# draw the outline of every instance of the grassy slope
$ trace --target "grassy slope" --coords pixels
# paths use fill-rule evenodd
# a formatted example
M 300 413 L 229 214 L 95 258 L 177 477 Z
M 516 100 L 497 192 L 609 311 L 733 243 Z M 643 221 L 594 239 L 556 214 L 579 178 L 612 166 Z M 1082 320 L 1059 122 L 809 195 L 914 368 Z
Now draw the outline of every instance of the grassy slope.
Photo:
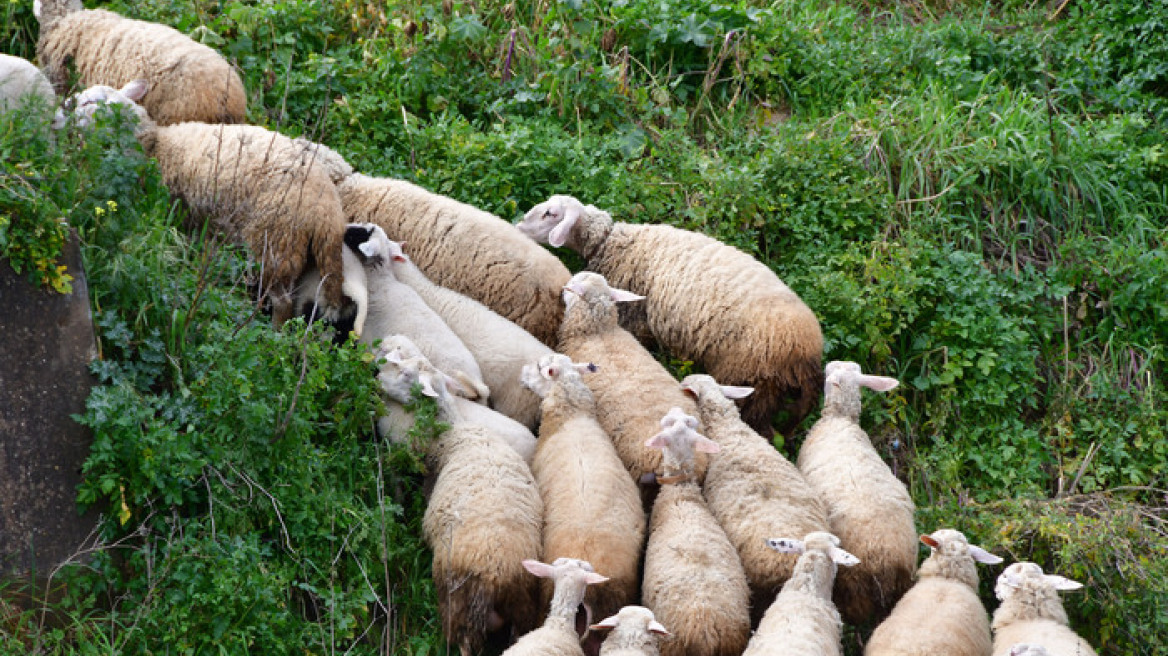
M 824 326 L 828 359 L 850 359 L 905 383 L 889 396 L 868 398 L 863 420 L 878 448 L 913 489 L 922 530 L 953 525 L 1009 560 L 1029 559 L 1088 584 L 1088 593 L 1067 595 L 1073 625 L 1106 654 L 1163 653 L 1168 557 L 1163 527 L 1168 323 L 1168 262 L 1167 7 L 1143 2 L 1071 3 L 1051 22 L 1047 7 L 1010 1 L 986 13 L 977 2 L 739 3 L 711 6 L 701 2 L 402 4 L 290 0 L 273 4 L 121 2 L 115 8 L 196 34 L 240 63 L 251 95 L 251 121 L 329 143 L 363 172 L 403 177 L 510 218 L 552 193 L 572 193 L 629 221 L 667 222 L 715 235 L 764 259 L 817 311 Z M 285 653 L 290 650 L 425 653 L 439 648 L 425 554 L 417 538 L 416 462 L 366 439 L 375 402 L 367 358 L 354 348 L 332 349 L 301 328 L 274 334 L 253 316 L 239 283 L 246 269 L 239 253 L 184 230 L 149 164 L 126 148 L 124 131 L 62 150 L 12 129 L 2 141 L 12 160 L 73 177 L 31 195 L 3 196 L 18 216 L 67 217 L 83 231 L 104 356 L 86 420 L 97 436 L 80 501 L 110 509 L 105 538 L 125 541 L 65 577 L 64 630 L 40 630 L 37 615 L 16 616 L 19 629 L 0 646 L 93 649 Z M 31 57 L 36 30 L 27 8 L 9 4 L 1 34 L 2 50 Z M 983 575 L 983 598 L 991 601 L 992 568 Z M 865 630 L 848 634 L 849 654 Z

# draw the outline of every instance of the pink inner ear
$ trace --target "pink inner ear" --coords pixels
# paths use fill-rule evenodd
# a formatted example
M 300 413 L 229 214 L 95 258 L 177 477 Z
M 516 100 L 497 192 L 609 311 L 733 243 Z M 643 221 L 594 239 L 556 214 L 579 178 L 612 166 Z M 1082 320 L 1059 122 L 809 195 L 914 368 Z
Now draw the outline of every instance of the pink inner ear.
M 920 535 L 920 541 L 924 544 L 933 548 L 938 548 L 940 543 L 929 535 Z
M 721 447 L 717 442 L 701 436 L 697 436 L 700 438 L 695 441 L 694 447 L 695 451 L 713 454 L 721 451 Z
M 660 433 L 650 438 L 645 442 L 645 446 L 647 447 L 663 449 L 667 447 L 669 443 L 669 439 L 665 433 Z
M 523 566 L 531 573 L 536 576 L 542 578 L 552 578 L 554 574 L 554 569 L 552 566 L 533 559 L 528 559 L 523 561 L 522 562 Z

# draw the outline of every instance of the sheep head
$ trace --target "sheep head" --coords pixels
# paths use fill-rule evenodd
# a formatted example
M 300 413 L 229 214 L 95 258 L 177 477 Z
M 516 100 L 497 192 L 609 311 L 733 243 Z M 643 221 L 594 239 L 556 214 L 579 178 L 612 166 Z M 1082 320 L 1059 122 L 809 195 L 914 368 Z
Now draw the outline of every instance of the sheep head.
M 861 407 L 860 387 L 866 387 L 875 391 L 889 391 L 898 386 L 899 382 L 894 378 L 864 374 L 858 363 L 846 361 L 832 361 L 825 368 L 824 408 L 822 415 L 827 416 L 838 416 L 858 421 Z

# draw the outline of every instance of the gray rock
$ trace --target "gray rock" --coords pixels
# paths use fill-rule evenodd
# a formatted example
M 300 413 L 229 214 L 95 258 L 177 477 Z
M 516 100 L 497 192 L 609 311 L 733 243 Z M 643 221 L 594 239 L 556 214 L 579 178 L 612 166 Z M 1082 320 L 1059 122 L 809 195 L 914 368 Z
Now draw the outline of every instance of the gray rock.
M 55 566 L 77 552 L 94 526 L 96 513 L 80 516 L 75 502 L 82 464 L 88 455 L 92 439 L 90 432 L 69 417 L 84 410 L 86 400 L 94 381 L 87 367 L 97 354 L 87 286 L 75 233 L 66 245 L 62 262 L 73 277 L 72 294 L 64 295 L 32 286 L 24 274 L 17 275 L 6 261 L 0 261 L 0 578 L 29 575 L 43 580 Z

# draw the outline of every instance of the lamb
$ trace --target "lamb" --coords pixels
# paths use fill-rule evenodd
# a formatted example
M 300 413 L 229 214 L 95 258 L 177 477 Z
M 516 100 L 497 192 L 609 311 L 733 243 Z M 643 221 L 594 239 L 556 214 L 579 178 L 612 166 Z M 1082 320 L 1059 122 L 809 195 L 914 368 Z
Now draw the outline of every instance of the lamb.
M 671 636 L 668 630 L 656 620 L 652 611 L 642 606 L 625 606 L 616 614 L 592 626 L 592 630 L 611 630 L 600 649 L 599 656 L 659 656 L 658 636 Z
M 392 261 L 408 261 L 399 244 L 389 239 L 378 225 L 367 223 L 354 223 L 347 226 L 344 235 L 345 245 L 357 252 L 365 268 L 369 289 L 369 310 L 361 342 L 371 345 L 388 335 L 403 334 L 410 338 L 437 368 L 456 377 L 463 375 L 473 383 L 475 393 L 468 398 L 486 403 L 490 390 L 482 380 L 482 373 L 473 355 L 439 315 L 430 308 L 414 289 L 397 279 L 391 265 Z
M 423 273 L 437 284 L 469 296 L 522 327 L 548 346 L 554 346 L 563 311 L 559 300 L 560 290 L 570 276 L 566 267 L 551 253 L 530 241 L 506 221 L 474 207 L 431 192 L 405 181 L 352 175 L 338 187 L 349 221 L 377 223 L 394 239 L 410 243 L 412 257 Z
M 32 63 L 22 58 L 0 53 L 0 112 L 6 112 L 17 108 L 26 97 L 35 97 L 43 101 L 45 108 L 56 106 L 56 96 L 51 85 L 45 75 Z
M 1030 562 L 1019 562 L 1011 565 L 998 578 L 994 593 L 1002 603 L 993 615 L 994 644 L 993 649 L 994 656 L 1015 655 L 1020 643 L 1029 643 L 1054 656 L 1095 656 L 1097 652 L 1068 626 L 1068 619 L 1057 592 L 1081 589 L 1082 584 L 1060 576 L 1044 574 L 1041 566 Z
M 839 547 L 839 539 L 827 532 L 812 532 L 802 539 L 774 538 L 764 541 L 768 547 L 778 552 L 799 554 L 794 571 L 765 615 L 751 639 L 743 656 L 765 656 L 770 654 L 789 653 L 804 656 L 837 656 L 841 654 L 841 618 L 831 599 L 837 565 L 853 566 L 860 561 Z
M 407 336 L 395 335 L 382 342 L 378 350 L 379 359 L 384 358 L 385 362 L 381 364 L 378 376 L 379 382 L 387 397 L 394 402 L 389 408 L 389 415 L 378 420 L 378 434 L 395 441 L 404 436 L 413 424 L 413 418 L 401 406 L 409 402 L 413 385 L 420 384 L 424 394 L 438 401 L 440 419 L 445 419 L 451 408 L 464 421 L 481 426 L 508 444 L 530 467 L 536 450 L 536 438 L 525 426 L 485 406 L 450 392 L 457 389 L 464 395 L 475 395 L 464 380 L 459 380 L 438 371 Z
M 766 440 L 742 421 L 733 400 L 749 394 L 750 388 L 720 386 L 710 375 L 694 374 L 682 380 L 682 390 L 695 398 L 706 435 L 719 444 L 721 451 L 710 460 L 702 491 L 710 510 L 734 545 L 740 557 L 752 591 L 752 608 L 759 617 L 771 603 L 784 582 L 791 576 L 796 560 L 794 556 L 777 556 L 766 544 L 767 537 L 778 535 L 805 535 L 829 529 L 826 506 L 796 467 L 788 461 Z
M 83 10 L 81 0 L 36 0 L 33 11 L 41 26 L 36 54 L 59 91 L 65 93 L 69 75 L 69 63 L 75 67 L 83 86 L 104 85 L 119 87 L 140 79 L 147 81 L 149 92 L 141 99 L 147 112 L 162 127 L 188 121 L 212 123 L 243 123 L 246 115 L 246 96 L 243 85 L 234 68 L 219 53 L 167 26 L 126 18 L 106 10 Z
M 490 390 L 491 404 L 494 409 L 534 430 L 539 422 L 540 398 L 520 382 L 524 366 L 554 352 L 522 328 L 473 299 L 433 283 L 411 261 L 395 261 L 391 262 L 395 277 L 412 288 L 443 320 L 470 351 L 482 372 L 483 381 Z
M 892 390 L 898 383 L 895 379 L 861 374 L 859 364 L 837 361 L 827 364 L 824 402 L 821 417 L 808 434 L 798 455 L 797 466 L 811 486 L 826 503 L 832 533 L 839 537 L 843 547 L 860 559 L 859 565 L 839 573 L 833 599 L 847 623 L 860 624 L 884 617 L 912 582 L 917 552 L 913 502 L 904 484 L 897 479 L 879 456 L 859 423 L 861 386 L 880 391 Z
M 680 656 L 684 654 L 701 654 L 705 656 L 738 656 L 746 647 L 750 632 L 749 590 L 739 557 L 730 541 L 706 506 L 695 478 L 693 456 L 696 449 L 715 454 L 719 449 L 718 444 L 697 433 L 689 422 L 671 420 L 662 431 L 645 442 L 646 447 L 664 450 L 665 477 L 660 479 L 662 487 L 652 509 L 643 583 L 643 602 L 675 636 L 662 644 L 662 656 Z
M 507 656 L 583 656 L 584 652 L 580 645 L 579 634 L 587 628 L 587 621 L 581 626 L 578 621 L 578 609 L 584 598 L 587 586 L 606 582 L 608 578 L 596 572 L 591 564 L 584 560 L 562 557 L 557 559 L 550 565 L 533 560 L 527 560 L 522 563 L 528 571 L 539 577 L 553 580 L 555 592 L 551 601 L 549 613 L 542 627 L 524 636 L 503 653 Z
M 345 334 L 350 330 L 360 338 L 368 313 L 368 283 L 363 264 L 356 254 L 349 247 L 342 247 L 342 263 L 344 279 L 341 292 L 355 303 L 353 316 L 343 315 L 332 321 L 339 328 L 344 327 L 341 337 L 343 342 Z M 323 315 L 327 308 L 319 297 L 323 283 L 320 270 L 312 264 L 299 279 L 294 292 L 293 311 L 296 316 L 304 316 L 307 322 Z
M 546 559 L 567 556 L 584 558 L 609 576 L 608 584 L 589 589 L 584 602 L 596 616 L 606 617 L 638 599 L 640 562 L 645 533 L 645 519 L 637 486 L 627 473 L 607 435 L 597 421 L 594 400 L 578 369 L 589 369 L 590 365 L 576 365 L 565 355 L 551 354 L 524 368 L 523 379 L 525 384 L 542 396 L 543 419 L 532 467 L 545 507 L 543 552 Z
M 622 290 L 610 288 L 603 277 L 595 273 L 581 272 L 572 277 L 564 288 L 565 315 L 560 330 L 559 351 L 578 361 L 595 363 L 600 369 L 586 380 L 595 398 L 597 417 L 606 433 L 610 436 L 623 463 L 635 480 L 643 482 L 647 475 L 660 473 L 661 453 L 643 449 L 644 436 L 657 431 L 660 418 L 671 408 L 677 407 L 690 416 L 697 414 L 694 402 L 682 393 L 676 381 L 632 335 L 618 325 L 616 303 L 638 300 L 642 297 Z M 706 457 L 702 457 L 695 462 L 695 475 L 699 482 L 704 476 Z
M 242 125 L 215 125 L 193 122 L 159 127 L 139 103 L 148 89 L 144 80 L 135 80 L 119 90 L 101 84 L 86 90 L 73 99 L 79 124 L 88 125 L 102 106 L 112 104 L 126 105 L 138 119 L 135 134 L 147 154 L 157 160 L 164 181 L 173 195 L 183 200 L 194 221 L 209 220 L 230 239 L 246 245 L 261 265 L 260 286 L 272 305 L 273 322 L 278 326 L 293 315 L 293 291 L 313 261 L 323 279 L 321 290 L 327 320 L 335 319 L 352 301 L 345 301 L 343 250 L 345 225 L 339 199 L 330 172 L 340 164 L 334 161 L 335 153 L 304 140 L 295 140 L 259 127 Z
M 433 552 L 432 569 L 443 630 L 448 643 L 457 644 L 462 656 L 469 656 L 481 648 L 489 634 L 510 629 L 510 638 L 532 631 L 539 619 L 539 588 L 525 572 L 523 561 L 540 559 L 543 504 L 529 468 L 515 451 L 483 427 L 465 421 L 451 406 L 444 406 L 443 416 L 452 426 L 430 446 L 425 458 L 437 475 L 423 519 L 423 536 Z M 435 380 L 437 386 L 445 385 L 442 379 Z
M 585 257 L 589 268 L 605 276 L 611 284 L 647 296 L 643 312 L 631 320 L 634 327 L 644 326 L 656 341 L 673 356 L 693 360 L 722 383 L 755 387 L 755 393 L 742 408 L 743 419 L 763 435 L 772 435 L 772 415 L 782 408 L 789 414 L 781 430 L 788 435 L 813 408 L 821 385 L 822 334 L 815 314 L 770 269 L 744 252 L 704 235 L 667 226 L 614 223 L 609 214 L 569 196 L 556 195 L 528 211 L 518 228 L 533 239 L 556 247 L 565 245 Z
M 975 562 L 994 564 L 1002 562 L 1001 558 L 969 543 L 961 531 L 942 529 L 919 538 L 933 550 L 921 566 L 917 583 L 901 598 L 888 618 L 876 628 L 865 648 L 864 656 L 929 656 L 940 654 L 951 656 L 991 656 L 990 625 L 977 593 L 978 579 Z

